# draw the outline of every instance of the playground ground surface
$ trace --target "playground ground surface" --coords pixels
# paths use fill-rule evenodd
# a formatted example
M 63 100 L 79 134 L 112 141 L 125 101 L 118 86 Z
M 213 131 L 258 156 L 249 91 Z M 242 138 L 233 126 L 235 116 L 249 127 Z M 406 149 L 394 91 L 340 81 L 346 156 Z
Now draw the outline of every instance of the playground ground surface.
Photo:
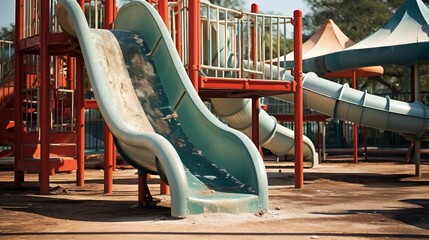
M 429 239 L 429 162 L 423 162 L 422 167 L 423 176 L 419 178 L 414 176 L 414 165 L 399 160 L 385 159 L 367 160 L 356 165 L 348 158 L 336 157 L 314 169 L 305 168 L 305 186 L 303 190 L 294 189 L 293 164 L 289 162 L 266 161 L 269 182 L 270 208 L 266 214 L 218 214 L 196 215 L 183 219 L 171 218 L 169 210 L 169 196 L 159 195 L 159 180 L 155 176 L 150 182 L 150 187 L 155 197 L 161 200 L 159 206 L 152 209 L 137 208 L 137 171 L 126 165 L 114 172 L 114 194 L 103 194 L 103 171 L 98 169 L 88 169 L 85 173 L 86 183 L 84 187 L 74 186 L 75 174 L 58 174 L 51 177 L 52 195 L 44 196 L 38 194 L 37 174 L 27 174 L 25 187 L 20 190 L 13 189 L 13 171 L 0 171 L 0 239 L 246 239 Z

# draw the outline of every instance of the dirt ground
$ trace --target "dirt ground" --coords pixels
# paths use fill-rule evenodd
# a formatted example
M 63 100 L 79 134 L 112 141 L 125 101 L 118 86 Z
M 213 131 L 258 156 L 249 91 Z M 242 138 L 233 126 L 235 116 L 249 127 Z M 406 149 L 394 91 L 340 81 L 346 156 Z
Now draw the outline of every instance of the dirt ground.
M 58 174 L 51 177 L 52 195 L 44 196 L 38 194 L 37 174 L 26 174 L 26 182 L 23 189 L 17 190 L 13 188 L 13 171 L 0 171 L 0 239 L 168 239 L 429 239 L 429 165 L 426 161 L 422 166 L 423 177 L 419 178 L 414 176 L 414 165 L 396 161 L 373 161 L 356 164 L 345 162 L 331 161 L 313 169 L 305 169 L 305 185 L 303 190 L 295 190 L 292 163 L 267 161 L 266 165 L 269 179 L 270 209 L 265 215 L 259 216 L 252 214 L 214 214 L 190 216 L 182 220 L 170 217 L 168 196 L 159 194 L 159 180 L 155 178 L 150 181 L 150 187 L 156 198 L 161 200 L 159 206 L 152 209 L 137 208 L 137 177 L 135 169 L 120 169 L 114 172 L 114 194 L 103 194 L 103 171 L 94 169 L 85 171 L 86 183 L 84 187 L 77 187 L 74 182 L 75 174 Z

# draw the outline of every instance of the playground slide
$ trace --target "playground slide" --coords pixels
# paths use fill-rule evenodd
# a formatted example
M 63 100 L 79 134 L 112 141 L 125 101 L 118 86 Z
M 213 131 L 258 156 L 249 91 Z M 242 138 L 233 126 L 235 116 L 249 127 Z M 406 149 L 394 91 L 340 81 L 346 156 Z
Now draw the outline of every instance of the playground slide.
M 294 131 L 287 128 L 277 123 L 277 120 L 262 109 L 260 109 L 259 118 L 260 145 L 270 150 L 274 155 L 294 155 Z M 214 99 L 210 99 L 216 113 L 229 123 L 230 126 L 245 133 L 247 136 L 251 137 L 252 133 L 252 121 L 251 123 L 252 108 L 251 99 L 235 99 L 218 98 Z M 310 161 L 313 168 L 319 164 L 318 156 L 315 150 L 315 148 L 311 140 L 307 137 L 303 135 L 304 151 L 304 157 L 306 161 Z
M 193 88 L 162 20 L 151 5 L 142 1 L 134 1 L 124 6 L 118 11 L 114 31 L 88 29 L 84 15 L 75 0 L 59 0 L 56 11 L 58 19 L 64 31 L 78 38 L 92 87 L 102 115 L 116 139 L 118 149 L 130 163 L 141 171 L 156 172 L 169 184 L 171 193 L 171 214 L 177 217 L 206 212 L 258 212 L 268 209 L 268 186 L 266 173 L 261 156 L 248 137 L 238 131 L 228 127 L 210 113 Z
M 404 134 L 412 138 L 417 138 L 421 137 L 429 126 L 429 108 L 420 102 L 408 103 L 391 99 L 388 96 L 384 97 L 377 96 L 351 88 L 346 84 L 342 85 L 319 77 L 313 73 L 309 73 L 303 75 L 304 102 L 304 106 L 341 120 L 349 121 L 370 127 Z M 286 94 L 273 97 L 288 102 L 293 102 L 293 94 Z M 282 68 L 283 74 L 282 80 L 293 81 L 293 76 Z M 266 73 L 270 68 L 266 66 Z

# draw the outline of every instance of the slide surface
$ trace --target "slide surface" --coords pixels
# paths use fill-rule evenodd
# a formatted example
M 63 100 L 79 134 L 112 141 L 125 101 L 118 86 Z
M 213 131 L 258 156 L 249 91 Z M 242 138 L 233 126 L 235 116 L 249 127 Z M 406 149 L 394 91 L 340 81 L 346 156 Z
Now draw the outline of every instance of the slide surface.
M 210 113 L 193 88 L 162 20 L 151 5 L 142 1 L 134 1 L 121 8 L 118 12 L 114 31 L 89 29 L 82 12 L 75 0 L 59 0 L 57 8 L 57 17 L 64 31 L 78 38 L 92 87 L 102 115 L 116 139 L 118 149 L 130 163 L 141 171 L 156 172 L 169 184 L 171 193 L 171 214 L 178 217 L 205 212 L 228 212 L 232 213 L 264 211 L 268 209 L 268 186 L 266 173 L 261 156 L 250 140 L 242 133 L 226 126 Z

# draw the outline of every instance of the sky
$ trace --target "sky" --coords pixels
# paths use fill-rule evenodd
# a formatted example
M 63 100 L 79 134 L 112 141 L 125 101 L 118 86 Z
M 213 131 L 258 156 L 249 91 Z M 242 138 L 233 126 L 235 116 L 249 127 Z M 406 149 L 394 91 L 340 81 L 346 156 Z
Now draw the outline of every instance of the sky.
M 15 12 L 15 0 L 0 0 L 0 27 L 5 27 L 9 25 L 10 23 L 14 23 L 15 19 L 14 20 Z
M 249 10 L 252 3 L 255 3 L 259 5 L 259 10 L 265 12 L 271 12 L 289 16 L 292 16 L 294 10 L 298 9 L 302 10 L 304 14 L 308 11 L 308 7 L 305 4 L 303 0 L 245 0 L 245 4 Z M 0 0 L 0 27 L 4 27 L 9 25 L 9 24 L 14 22 L 14 13 L 15 0 Z
M 245 5 L 249 7 L 245 9 L 247 10 L 251 10 L 250 9 L 251 4 L 254 3 L 258 4 L 259 10 L 259 11 L 266 12 L 275 13 L 288 16 L 293 16 L 293 11 L 298 9 L 302 11 L 304 15 L 309 9 L 306 5 L 303 0 L 245 0 Z

